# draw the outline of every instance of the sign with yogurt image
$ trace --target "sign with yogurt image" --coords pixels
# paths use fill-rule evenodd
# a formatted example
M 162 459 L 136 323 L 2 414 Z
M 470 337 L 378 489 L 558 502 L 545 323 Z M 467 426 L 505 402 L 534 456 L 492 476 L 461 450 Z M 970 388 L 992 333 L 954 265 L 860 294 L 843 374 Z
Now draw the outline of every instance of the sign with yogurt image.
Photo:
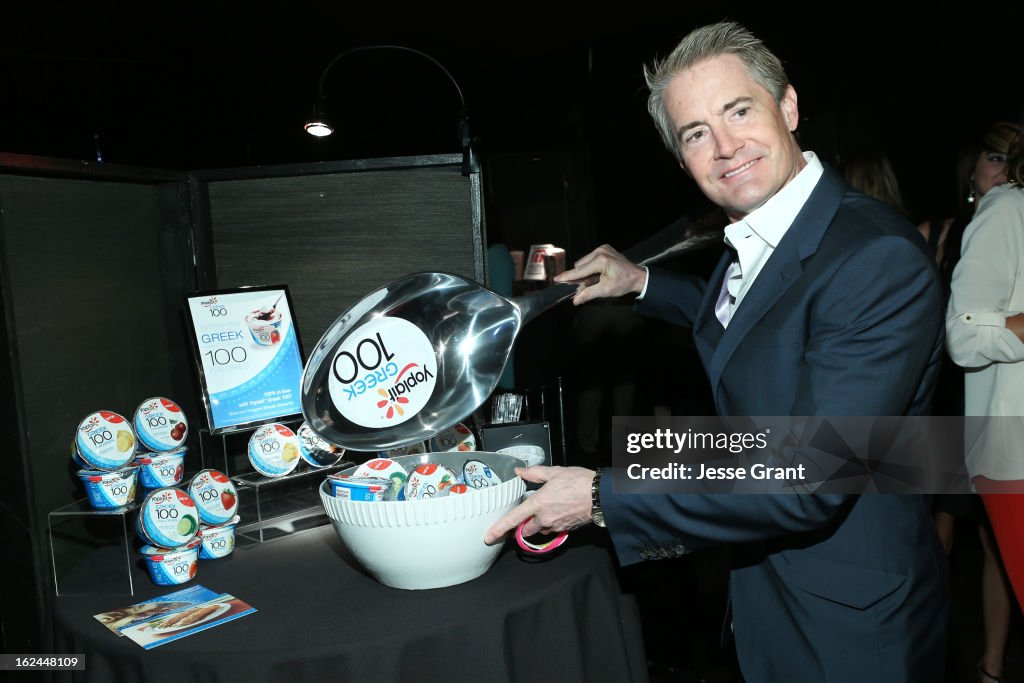
M 412 418 L 425 406 L 433 391 L 436 381 L 437 363 L 433 346 L 423 332 L 411 322 L 400 318 L 383 317 L 372 321 L 353 331 L 335 355 L 328 381 L 330 396 L 335 406 L 345 418 L 361 426 L 380 429 L 392 427 Z
M 301 417 L 300 385 L 304 361 L 300 339 L 287 286 L 279 285 L 193 293 L 185 297 L 197 366 L 203 389 L 210 431 L 215 434 L 241 430 L 269 422 Z

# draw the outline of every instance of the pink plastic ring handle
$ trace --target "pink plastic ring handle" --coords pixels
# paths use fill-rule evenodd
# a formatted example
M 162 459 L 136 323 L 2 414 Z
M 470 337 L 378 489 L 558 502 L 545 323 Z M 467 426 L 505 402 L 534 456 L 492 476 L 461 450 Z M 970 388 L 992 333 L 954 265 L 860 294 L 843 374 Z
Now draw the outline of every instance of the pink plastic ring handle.
M 560 547 L 567 540 L 568 532 L 561 532 L 555 536 L 552 540 L 546 543 L 538 545 L 526 540 L 523 535 L 523 529 L 528 520 L 525 520 L 517 527 L 515 536 L 518 545 L 523 551 L 534 554 L 546 554 Z

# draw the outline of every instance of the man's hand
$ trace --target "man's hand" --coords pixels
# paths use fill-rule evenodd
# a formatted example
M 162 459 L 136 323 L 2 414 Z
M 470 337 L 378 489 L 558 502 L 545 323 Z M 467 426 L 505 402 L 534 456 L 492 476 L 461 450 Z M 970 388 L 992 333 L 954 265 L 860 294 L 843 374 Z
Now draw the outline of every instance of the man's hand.
M 522 533 L 527 537 L 539 532 L 556 533 L 577 528 L 591 521 L 591 488 L 595 471 L 578 467 L 553 467 L 535 466 L 526 468 L 516 468 L 516 473 L 526 481 L 545 484 L 492 526 L 485 535 L 484 540 L 490 546 L 502 539 L 506 532 L 516 528 L 523 520 L 529 519 Z
M 553 279 L 557 282 L 574 281 L 583 281 L 597 274 L 597 282 L 588 286 L 581 286 L 573 297 L 573 305 L 579 305 L 596 298 L 622 296 L 630 293 L 639 294 L 643 289 L 647 275 L 645 269 L 633 263 L 609 245 L 603 245 L 580 259 L 575 263 L 573 268 L 558 275 Z

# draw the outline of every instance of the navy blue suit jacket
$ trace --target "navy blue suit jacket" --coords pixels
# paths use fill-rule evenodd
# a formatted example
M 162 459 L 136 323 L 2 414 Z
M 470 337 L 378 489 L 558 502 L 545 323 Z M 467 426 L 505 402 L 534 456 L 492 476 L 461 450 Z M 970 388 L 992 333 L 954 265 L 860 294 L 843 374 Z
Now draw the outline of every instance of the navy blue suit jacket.
M 713 544 L 738 543 L 753 554 L 747 565 L 733 570 L 730 581 L 734 631 L 740 665 L 747 681 L 941 681 L 947 601 L 946 561 L 930 521 L 927 499 L 919 495 L 615 494 L 611 482 L 602 481 L 602 503 L 616 551 L 624 564 L 655 557 L 677 556 Z M 708 285 L 694 277 L 652 270 L 644 299 L 637 304 L 637 311 L 691 327 L 721 416 L 886 416 L 927 414 L 943 344 L 943 307 L 939 284 L 927 245 L 909 222 L 882 204 L 855 192 L 827 166 L 824 175 L 740 304 L 726 330 L 714 316 L 714 306 L 729 259 L 726 253 Z

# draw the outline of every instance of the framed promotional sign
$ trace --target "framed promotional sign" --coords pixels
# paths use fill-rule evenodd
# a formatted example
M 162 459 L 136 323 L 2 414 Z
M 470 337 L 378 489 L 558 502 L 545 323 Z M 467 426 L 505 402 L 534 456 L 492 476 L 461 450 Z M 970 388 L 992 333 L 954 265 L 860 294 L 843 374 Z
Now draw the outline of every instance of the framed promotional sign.
M 186 310 L 210 433 L 219 434 L 251 428 L 269 422 L 285 422 L 301 419 L 300 385 L 305 361 L 292 304 L 287 285 L 245 287 L 214 291 L 195 292 L 185 296 Z

